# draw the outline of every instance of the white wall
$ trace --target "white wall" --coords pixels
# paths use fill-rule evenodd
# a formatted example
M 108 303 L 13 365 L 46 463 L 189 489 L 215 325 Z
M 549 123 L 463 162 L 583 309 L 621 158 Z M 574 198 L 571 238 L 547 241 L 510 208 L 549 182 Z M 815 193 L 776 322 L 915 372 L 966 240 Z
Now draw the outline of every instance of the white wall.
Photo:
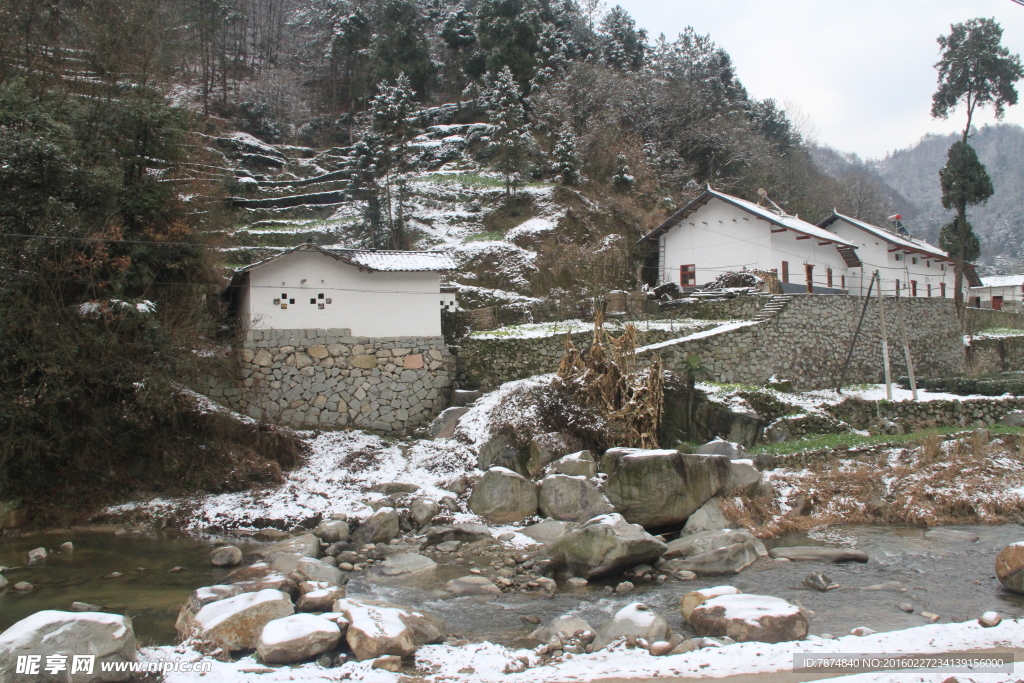
M 941 283 L 945 283 L 945 298 L 954 298 L 954 266 L 940 260 L 916 254 L 889 251 L 893 246 L 885 240 L 841 219 L 837 219 L 827 228 L 839 236 L 858 245 L 857 253 L 864 264 L 864 274 L 862 286 L 858 276 L 858 287 L 850 293 L 860 294 L 866 291 L 872 273 L 878 269 L 882 282 L 882 292 L 888 296 L 895 296 L 897 280 L 900 287 L 899 296 L 912 296 L 911 281 L 917 281 L 917 297 L 928 297 L 928 286 L 931 285 L 931 297 L 941 297 Z M 902 253 L 902 260 L 897 260 L 896 253 Z M 877 293 L 877 285 L 872 294 Z
M 789 262 L 789 283 L 805 284 L 805 263 L 814 265 L 814 286 L 827 287 L 827 268 L 833 270 L 833 287 L 839 288 L 842 275 L 850 283 L 855 272 L 859 278 L 859 270 L 849 270 L 834 244 L 822 246 L 816 238 L 797 240 L 798 234 L 791 231 L 772 233 L 772 224 L 717 198 L 712 199 L 659 238 L 659 282 L 680 282 L 680 265 L 696 265 L 697 285 L 705 284 L 724 272 L 746 269 L 777 270 L 781 279 L 782 260 Z
M 1003 308 L 1019 308 L 1022 302 L 1022 287 L 1019 285 L 1008 285 L 1006 286 L 988 286 L 984 287 L 970 288 L 968 296 L 969 305 L 974 305 L 974 300 L 977 296 L 981 298 L 981 306 L 984 308 L 991 308 L 992 296 L 1003 296 Z
M 349 328 L 355 336 L 378 337 L 407 336 L 440 336 L 440 277 L 438 272 L 361 272 L 357 267 L 344 263 L 318 251 L 296 251 L 249 271 L 248 293 L 240 300 L 240 313 L 247 316 L 252 329 L 316 329 Z M 285 309 L 273 302 L 283 294 L 296 302 Z M 321 310 L 316 303 L 325 303 Z

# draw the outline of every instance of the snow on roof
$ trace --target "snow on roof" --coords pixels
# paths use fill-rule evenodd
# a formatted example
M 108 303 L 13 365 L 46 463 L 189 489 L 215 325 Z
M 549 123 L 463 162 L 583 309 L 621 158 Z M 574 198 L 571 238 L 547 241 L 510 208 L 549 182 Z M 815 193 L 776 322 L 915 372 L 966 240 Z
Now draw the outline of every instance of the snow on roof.
M 893 245 L 948 261 L 952 261 L 948 253 L 925 241 L 913 237 L 900 235 L 884 228 L 861 221 L 834 211 L 832 215 L 823 220 L 818 226 L 825 228 L 837 220 L 843 220 L 850 224 L 874 235 Z
M 309 242 L 297 246 L 236 270 L 236 275 L 249 271 L 293 252 L 303 250 L 318 251 L 338 260 L 373 271 L 400 272 L 421 272 L 454 270 L 458 267 L 446 253 L 438 251 L 359 250 L 343 248 L 333 245 L 316 245 Z
M 708 188 L 702 194 L 645 236 L 641 241 L 654 238 L 677 225 L 711 199 L 716 198 L 743 210 L 774 225 L 825 241 L 856 248 L 856 244 L 839 237 L 833 233 L 793 216 L 777 212 L 749 201 Z
M 1024 274 L 1016 274 L 1014 275 L 1007 275 L 985 276 L 982 279 L 982 287 L 1011 287 L 1024 286 Z

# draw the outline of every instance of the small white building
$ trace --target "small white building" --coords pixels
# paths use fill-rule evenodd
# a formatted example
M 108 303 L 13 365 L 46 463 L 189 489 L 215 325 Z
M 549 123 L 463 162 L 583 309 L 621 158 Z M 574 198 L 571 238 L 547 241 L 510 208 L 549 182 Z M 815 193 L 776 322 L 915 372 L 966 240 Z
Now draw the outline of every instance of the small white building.
M 954 293 L 955 261 L 943 250 L 925 241 L 834 212 L 817 225 L 858 246 L 857 252 L 864 265 L 856 281 L 848 283 L 852 294 L 865 294 L 871 277 L 875 270 L 879 271 L 883 294 L 888 296 L 933 297 L 953 298 Z M 871 292 L 876 295 L 878 285 Z
M 1020 311 L 1024 303 L 1024 274 L 1011 275 L 985 276 L 982 280 L 982 286 L 969 288 L 968 305 L 978 308 L 988 308 L 996 310 L 1006 309 Z
M 430 252 L 340 249 L 306 243 L 240 269 L 233 276 L 229 289 L 235 310 L 249 329 L 349 329 L 355 337 L 436 337 L 441 335 L 441 309 L 454 306 L 453 295 L 441 289 L 441 273 L 456 269 L 454 262 L 444 252 Z
M 723 273 L 747 270 L 776 271 L 784 292 L 841 293 L 860 280 L 860 263 L 854 242 L 788 214 L 775 207 L 769 208 L 709 188 L 641 240 L 658 245 L 658 284 L 675 282 L 684 287 L 695 287 L 711 281 Z

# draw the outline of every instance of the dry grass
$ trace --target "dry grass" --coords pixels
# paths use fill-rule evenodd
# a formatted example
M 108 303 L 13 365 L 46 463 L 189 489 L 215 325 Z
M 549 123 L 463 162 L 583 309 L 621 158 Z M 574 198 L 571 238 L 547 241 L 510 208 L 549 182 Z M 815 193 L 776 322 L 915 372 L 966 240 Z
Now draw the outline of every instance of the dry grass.
M 891 449 L 880 454 L 853 459 L 823 461 L 802 470 L 776 469 L 769 476 L 777 494 L 774 499 L 735 498 L 725 502 L 722 508 L 731 520 L 763 538 L 835 524 L 864 523 L 897 523 L 930 526 L 956 524 L 995 524 L 1008 522 L 1024 516 L 1024 456 L 1020 453 L 1024 441 L 1020 435 L 1006 435 L 989 443 L 980 432 L 960 439 L 944 441 L 937 435 L 930 436 L 917 446 Z

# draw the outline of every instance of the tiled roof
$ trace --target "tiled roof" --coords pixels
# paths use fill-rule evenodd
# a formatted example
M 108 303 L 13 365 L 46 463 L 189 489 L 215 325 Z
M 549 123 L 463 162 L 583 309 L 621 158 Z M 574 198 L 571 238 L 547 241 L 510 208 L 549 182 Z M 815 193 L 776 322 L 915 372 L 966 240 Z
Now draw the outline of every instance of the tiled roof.
M 882 239 L 892 245 L 923 254 L 948 261 L 952 261 L 951 257 L 943 250 L 923 240 L 897 234 L 886 229 L 850 217 L 833 211 L 833 214 L 819 223 L 819 227 L 825 228 L 838 220 L 843 220 Z
M 339 260 L 368 270 L 386 272 L 425 272 L 454 270 L 458 267 L 446 253 L 438 251 L 359 250 L 342 248 L 331 245 L 322 246 L 309 243 L 304 243 L 290 249 L 237 270 L 237 274 L 243 273 L 299 250 L 318 251 Z

